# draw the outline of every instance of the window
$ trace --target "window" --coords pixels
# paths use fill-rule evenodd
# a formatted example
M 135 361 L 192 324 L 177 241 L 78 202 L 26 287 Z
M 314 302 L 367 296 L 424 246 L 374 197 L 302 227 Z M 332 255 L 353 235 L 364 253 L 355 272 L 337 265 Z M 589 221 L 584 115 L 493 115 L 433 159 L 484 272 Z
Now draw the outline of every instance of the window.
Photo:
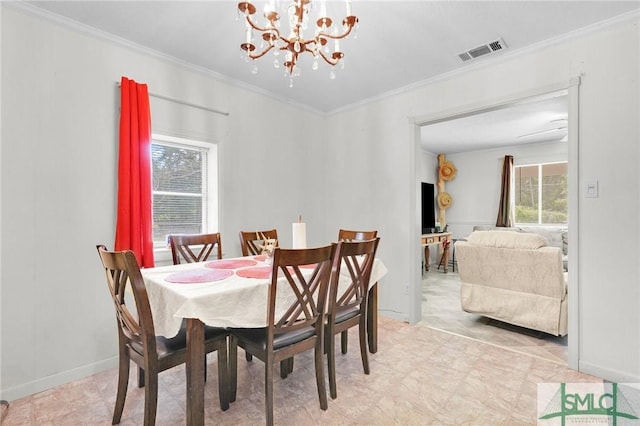
M 552 163 L 520 166 L 515 166 L 515 221 L 519 224 L 567 224 L 567 204 L 568 200 L 567 193 L 567 162 Z
M 152 165 L 153 227 L 154 247 L 166 247 L 166 235 L 173 233 L 193 233 L 214 232 L 217 228 L 217 196 L 212 196 L 215 185 L 213 185 L 215 174 L 216 154 L 215 145 L 189 140 L 153 135 L 151 151 Z

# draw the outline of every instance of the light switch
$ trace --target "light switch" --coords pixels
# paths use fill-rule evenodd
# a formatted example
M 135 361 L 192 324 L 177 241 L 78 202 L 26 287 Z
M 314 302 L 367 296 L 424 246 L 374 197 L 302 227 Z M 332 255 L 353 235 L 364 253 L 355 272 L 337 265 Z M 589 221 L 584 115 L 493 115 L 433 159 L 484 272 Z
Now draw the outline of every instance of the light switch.
M 585 198 L 597 198 L 598 196 L 598 181 L 596 180 L 591 180 L 589 181 L 585 181 Z

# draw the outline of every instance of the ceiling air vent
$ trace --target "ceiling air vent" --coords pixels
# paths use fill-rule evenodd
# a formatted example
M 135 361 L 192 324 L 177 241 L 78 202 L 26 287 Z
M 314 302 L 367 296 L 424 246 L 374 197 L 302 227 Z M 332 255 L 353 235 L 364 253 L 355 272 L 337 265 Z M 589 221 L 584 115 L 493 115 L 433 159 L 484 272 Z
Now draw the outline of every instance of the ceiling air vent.
M 507 46 L 503 39 L 499 39 L 491 42 L 474 48 L 462 53 L 458 54 L 458 55 L 462 61 L 466 61 L 498 51 L 503 50 L 507 48 Z

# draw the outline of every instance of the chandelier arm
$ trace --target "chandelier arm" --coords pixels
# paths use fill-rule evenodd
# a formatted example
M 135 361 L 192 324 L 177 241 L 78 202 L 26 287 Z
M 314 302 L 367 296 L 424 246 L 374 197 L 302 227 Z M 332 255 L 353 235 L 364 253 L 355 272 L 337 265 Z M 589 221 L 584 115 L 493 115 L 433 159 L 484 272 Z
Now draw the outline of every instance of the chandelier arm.
M 353 25 L 349 25 L 343 34 L 339 35 L 335 35 L 323 32 L 319 32 L 316 37 L 317 38 L 322 37 L 329 38 L 335 40 L 343 39 L 348 36 L 351 32 L 353 28 Z
M 318 52 L 319 54 L 324 60 L 326 62 L 330 65 L 333 66 L 337 65 L 339 61 L 339 59 L 334 59 L 327 57 L 319 48 Z
M 269 52 L 271 49 L 275 47 L 275 45 L 270 45 L 263 50 L 263 51 L 258 54 L 254 54 L 248 53 L 248 57 L 252 59 L 256 59 L 260 58 Z
M 275 32 L 277 37 L 281 38 L 283 36 L 281 36 L 279 31 L 275 26 L 269 27 L 261 27 L 255 24 L 250 17 L 251 16 L 246 16 L 245 18 L 248 24 L 254 29 L 261 32 Z
M 300 40 L 300 43 L 305 46 L 305 48 L 310 44 L 314 44 L 314 46 L 318 45 L 318 41 L 315 39 L 310 39 L 308 40 Z M 311 51 L 314 49 L 311 49 L 307 48 L 306 51 Z

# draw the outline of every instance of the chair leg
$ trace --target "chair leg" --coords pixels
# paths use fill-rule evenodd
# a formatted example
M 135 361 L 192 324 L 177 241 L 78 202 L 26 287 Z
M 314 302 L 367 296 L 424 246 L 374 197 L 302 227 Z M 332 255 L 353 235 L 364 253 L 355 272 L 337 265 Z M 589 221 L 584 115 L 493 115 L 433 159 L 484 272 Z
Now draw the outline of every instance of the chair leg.
M 441 265 L 442 266 L 443 266 L 446 272 L 446 270 L 448 265 L 446 265 L 444 264 L 445 258 L 448 253 L 449 247 L 449 242 L 447 241 L 443 243 L 443 252 L 440 259 L 437 270 L 439 270 Z
M 456 263 L 455 258 L 455 247 L 453 247 L 452 252 L 452 271 L 455 272 L 455 267 Z
M 330 395 L 332 399 L 336 399 L 337 397 L 336 379 L 335 366 L 335 337 L 332 332 L 327 332 L 325 340 L 326 340 L 325 349 L 327 354 L 328 370 L 329 379 Z
M 145 395 L 144 418 L 144 426 L 151 426 L 155 425 L 157 408 L 158 388 L 158 375 L 156 371 L 154 375 L 149 373 L 149 369 L 145 369 Z
M 292 373 L 293 369 L 293 367 L 294 357 L 290 357 L 280 362 L 280 375 L 282 379 L 286 379 L 288 375 L 288 374 Z
M 229 336 L 228 357 L 228 383 L 229 393 L 228 397 L 230 403 L 236 401 L 237 387 L 237 338 L 232 335 Z
M 348 330 L 347 332 L 346 330 L 341 333 L 341 352 L 342 354 L 346 354 L 347 353 L 348 343 Z
M 324 365 L 323 361 L 324 355 L 323 353 L 325 344 L 324 339 L 320 335 L 317 339 L 314 352 L 315 358 L 315 368 L 318 394 L 320 402 L 320 406 L 322 410 L 327 410 L 328 406 L 325 381 L 324 374 Z
M 126 354 L 120 353 L 119 360 L 119 368 L 117 393 L 112 424 L 116 424 L 120 423 L 126 397 L 128 385 L 130 362 L 129 358 Z
M 217 352 L 218 374 L 218 386 L 220 405 L 222 411 L 228 410 L 230 397 L 229 394 L 230 389 L 229 376 L 229 372 L 226 340 L 225 344 L 218 348 Z
M 369 364 L 368 359 L 367 340 L 366 325 L 366 318 L 363 316 L 361 316 L 359 327 L 359 332 L 360 348 L 361 356 L 364 372 L 366 375 L 370 374 Z
M 268 426 L 273 426 L 274 422 L 273 389 L 273 378 L 274 362 L 272 356 L 267 356 L 265 361 L 265 402 L 266 424 Z
M 138 367 L 138 387 L 141 388 L 145 386 L 145 371 L 142 367 Z

